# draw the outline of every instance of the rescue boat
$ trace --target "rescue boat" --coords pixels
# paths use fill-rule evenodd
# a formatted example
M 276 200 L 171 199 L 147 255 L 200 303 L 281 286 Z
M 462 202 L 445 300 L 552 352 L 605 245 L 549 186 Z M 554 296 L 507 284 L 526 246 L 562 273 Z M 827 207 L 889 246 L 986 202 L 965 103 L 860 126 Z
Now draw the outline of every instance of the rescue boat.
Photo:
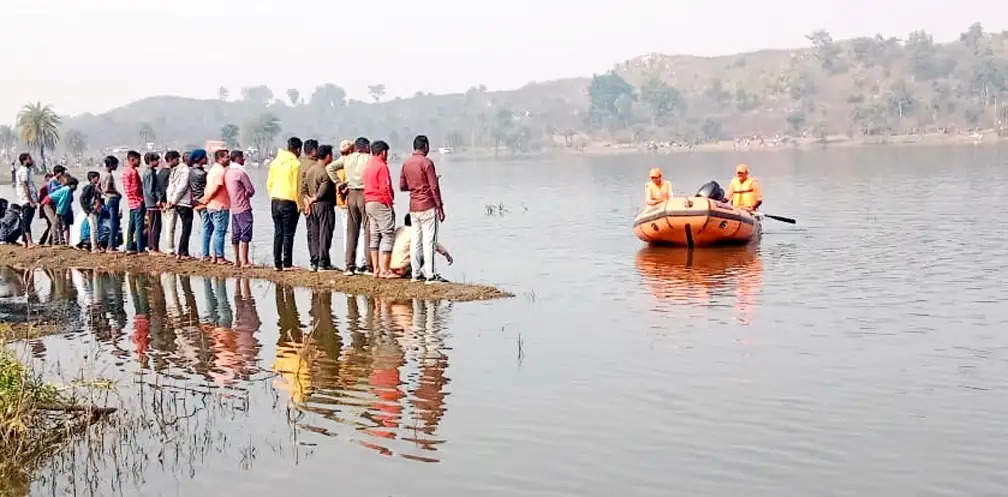
M 650 244 L 695 247 L 735 244 L 743 244 L 758 239 L 762 232 L 761 219 L 758 215 L 712 198 L 698 197 L 674 197 L 662 204 L 647 207 L 634 219 L 633 230 L 638 238 Z

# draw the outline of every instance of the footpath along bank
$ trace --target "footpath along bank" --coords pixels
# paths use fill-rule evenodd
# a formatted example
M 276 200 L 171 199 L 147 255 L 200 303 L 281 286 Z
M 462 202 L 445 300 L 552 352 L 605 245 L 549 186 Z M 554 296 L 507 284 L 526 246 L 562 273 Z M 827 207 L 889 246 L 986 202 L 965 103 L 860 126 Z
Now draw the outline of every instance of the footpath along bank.
M 284 285 L 329 290 L 344 293 L 389 298 L 456 301 L 462 302 L 514 297 L 509 293 L 491 286 L 459 283 L 446 283 L 428 284 L 415 282 L 405 279 L 381 279 L 368 276 L 346 276 L 336 271 L 313 272 L 304 270 L 278 272 L 271 268 L 261 267 L 237 268 L 231 265 L 217 265 L 193 259 L 178 262 L 172 257 L 126 255 L 119 253 L 92 253 L 78 250 L 64 246 L 24 248 L 20 246 L 4 245 L 0 247 L 0 264 L 22 269 L 43 268 L 72 268 L 157 274 L 168 273 L 213 277 L 261 279 Z

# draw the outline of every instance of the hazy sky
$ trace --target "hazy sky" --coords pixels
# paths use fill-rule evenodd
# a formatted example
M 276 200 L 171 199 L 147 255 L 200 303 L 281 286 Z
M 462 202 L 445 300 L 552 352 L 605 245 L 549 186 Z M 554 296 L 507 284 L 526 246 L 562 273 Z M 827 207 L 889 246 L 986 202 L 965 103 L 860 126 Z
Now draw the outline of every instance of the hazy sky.
M 876 33 L 902 37 L 914 29 L 925 28 L 939 41 L 953 40 L 973 22 L 980 20 L 989 32 L 1008 28 L 1008 1 L 901 0 L 897 1 L 721 0 L 706 1 L 646 0 L 603 2 L 537 0 L 480 1 L 450 0 L 369 2 L 221 0 L 3 0 L 0 4 L 0 123 L 12 123 L 19 108 L 28 101 L 51 103 L 61 115 L 104 111 L 146 96 L 170 94 L 213 99 L 222 84 L 236 97 L 240 87 L 265 83 L 281 98 L 291 86 L 307 97 L 316 84 L 329 81 L 344 87 L 352 98 L 367 99 L 367 84 L 386 83 L 389 97 L 411 95 L 417 92 L 458 92 L 480 82 L 492 89 L 512 89 L 528 82 L 603 72 L 619 61 L 650 52 L 716 55 L 767 48 L 784 48 L 808 45 L 804 35 L 816 28 L 826 28 L 837 39 Z

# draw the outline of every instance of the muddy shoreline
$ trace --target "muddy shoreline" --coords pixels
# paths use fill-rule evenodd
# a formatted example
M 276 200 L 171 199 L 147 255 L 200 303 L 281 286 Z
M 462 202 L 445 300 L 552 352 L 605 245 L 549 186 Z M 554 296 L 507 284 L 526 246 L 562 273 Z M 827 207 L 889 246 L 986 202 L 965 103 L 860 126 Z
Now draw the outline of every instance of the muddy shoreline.
M 283 285 L 329 290 L 344 293 L 398 299 L 444 300 L 461 302 L 513 297 L 511 294 L 491 286 L 459 283 L 433 284 L 414 283 L 408 280 L 384 280 L 362 275 L 346 276 L 336 271 L 313 272 L 305 270 L 279 272 L 267 267 L 236 268 L 230 265 L 216 265 L 193 259 L 177 262 L 172 257 L 164 256 L 112 254 L 94 254 L 68 247 L 37 247 L 29 249 L 13 245 L 0 245 L 0 264 L 22 269 L 41 268 L 67 268 L 90 269 L 112 272 L 125 272 L 157 274 L 168 273 L 214 277 L 262 279 Z

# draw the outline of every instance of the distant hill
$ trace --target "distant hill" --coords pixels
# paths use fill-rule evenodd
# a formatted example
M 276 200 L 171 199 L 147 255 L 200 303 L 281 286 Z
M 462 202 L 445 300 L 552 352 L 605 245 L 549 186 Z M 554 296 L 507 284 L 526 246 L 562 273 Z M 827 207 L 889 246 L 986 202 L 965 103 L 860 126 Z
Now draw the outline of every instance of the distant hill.
M 343 138 L 362 135 L 389 140 L 394 147 L 407 148 L 414 133 L 427 133 L 438 146 L 471 147 L 533 151 L 551 147 L 573 147 L 588 140 L 635 142 L 652 140 L 702 142 L 749 135 L 827 136 L 840 134 L 857 137 L 984 128 L 1002 128 L 1008 120 L 1008 32 L 986 33 L 977 23 L 966 30 L 959 40 L 937 45 L 926 32 L 917 31 L 902 39 L 877 36 L 835 41 L 824 31 L 809 34 L 812 48 L 764 51 L 717 57 L 648 54 L 617 64 L 609 73 L 527 85 L 512 91 L 490 91 L 476 86 L 464 94 L 424 95 L 375 103 L 346 100 L 342 88 L 326 83 L 293 105 L 265 87 L 247 88 L 239 100 L 205 100 L 166 96 L 147 98 L 99 115 L 86 114 L 66 119 L 63 131 L 82 130 L 94 156 L 102 147 L 135 146 L 147 141 L 179 148 L 221 138 L 224 125 L 237 125 L 240 145 L 272 148 L 290 133 L 334 143 Z

